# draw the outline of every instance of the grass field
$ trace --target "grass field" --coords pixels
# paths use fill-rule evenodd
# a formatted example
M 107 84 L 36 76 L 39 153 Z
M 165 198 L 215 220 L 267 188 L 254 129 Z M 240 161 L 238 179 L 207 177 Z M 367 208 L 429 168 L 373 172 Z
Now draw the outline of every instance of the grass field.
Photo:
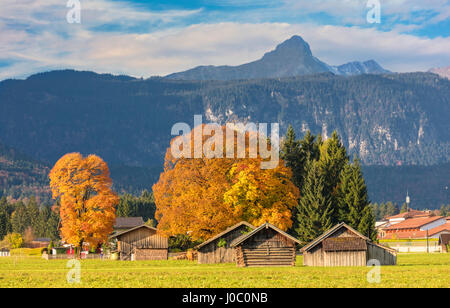
M 288 287 L 450 287 L 450 254 L 398 254 L 398 266 L 387 266 L 381 268 L 381 284 L 371 284 L 367 282 L 368 267 L 323 268 L 303 267 L 300 256 L 296 267 L 286 268 L 237 268 L 235 264 L 201 265 L 187 261 L 131 261 L 85 260 L 81 261 L 81 284 L 69 284 L 66 280 L 66 276 L 69 270 L 66 266 L 67 260 L 44 260 L 37 257 L 23 257 L 17 256 L 0 258 L 0 287 L 184 287 Z

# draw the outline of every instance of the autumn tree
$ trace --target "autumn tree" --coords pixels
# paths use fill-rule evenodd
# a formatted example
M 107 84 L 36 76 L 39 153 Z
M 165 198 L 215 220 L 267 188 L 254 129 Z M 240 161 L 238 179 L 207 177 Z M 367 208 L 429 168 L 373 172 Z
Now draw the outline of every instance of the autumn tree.
M 106 241 L 109 234 L 113 231 L 113 227 L 115 220 L 115 207 L 118 202 L 118 196 L 111 189 L 112 184 L 108 167 L 106 163 L 99 157 L 95 155 L 91 155 L 84 157 L 78 153 L 71 153 L 63 156 L 55 165 L 50 173 L 50 185 L 54 199 L 60 198 L 61 235 L 63 240 L 77 247 L 80 254 L 84 243 L 88 243 L 92 247 L 96 247 L 101 243 Z
M 186 139 L 181 149 L 187 154 L 200 153 L 200 157 L 196 158 L 183 157 L 179 158 L 174 157 L 170 147 L 166 153 L 164 171 L 153 188 L 156 205 L 156 218 L 158 222 L 158 229 L 167 235 L 188 234 L 195 240 L 208 238 L 224 230 L 228 227 L 242 220 L 258 225 L 267 221 L 285 230 L 292 226 L 291 213 L 291 208 L 295 206 L 299 195 L 298 190 L 291 180 L 292 174 L 281 159 L 273 169 L 261 169 L 261 164 L 264 160 L 259 152 L 251 154 L 253 150 L 249 146 L 252 133 L 235 132 L 230 142 L 229 135 L 223 143 L 211 141 L 214 136 L 223 135 L 225 140 L 226 132 L 225 127 L 219 127 L 208 135 L 204 133 L 205 126 L 196 127 L 187 137 L 180 136 L 173 139 L 171 143 L 171 147 L 179 142 L 181 137 Z M 245 140 L 244 156 L 237 155 L 240 145 L 237 141 L 240 133 Z M 203 150 L 199 150 L 194 142 L 194 136 L 199 133 L 204 146 Z M 210 152 L 214 152 L 216 156 L 212 157 Z

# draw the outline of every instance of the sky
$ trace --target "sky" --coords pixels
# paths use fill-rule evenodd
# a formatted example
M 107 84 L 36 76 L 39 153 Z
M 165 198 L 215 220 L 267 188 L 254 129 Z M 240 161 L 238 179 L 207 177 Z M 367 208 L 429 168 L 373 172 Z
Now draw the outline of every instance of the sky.
M 310 44 L 313 54 L 330 65 L 338 65 L 353 61 L 375 60 L 389 70 L 399 72 L 424 71 L 434 67 L 450 66 L 450 0 L 229 0 L 188 0 L 164 1 L 132 0 L 1 0 L 0 11 L 0 80 L 11 78 L 25 78 L 34 73 L 58 69 L 88 70 L 103 73 L 123 74 L 138 77 L 162 76 L 201 65 L 237 65 L 258 59 L 277 45 L 294 35 L 300 35 Z M 380 3 L 380 23 L 369 23 L 367 16 L 373 4 Z M 73 9 L 77 7 L 77 1 L 80 5 L 80 22 L 69 23 L 67 19 L 77 22 Z

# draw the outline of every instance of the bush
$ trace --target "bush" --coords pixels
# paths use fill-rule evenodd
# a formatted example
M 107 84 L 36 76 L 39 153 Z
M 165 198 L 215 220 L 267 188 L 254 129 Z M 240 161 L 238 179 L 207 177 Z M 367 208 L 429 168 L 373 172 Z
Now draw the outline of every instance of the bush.
M 51 240 L 48 246 L 48 253 L 51 254 L 52 253 L 53 245 L 54 247 L 53 242 L 53 241 Z
M 217 244 L 217 245 L 219 248 L 224 247 L 226 247 L 227 243 L 227 242 L 224 238 L 220 238 Z
M 6 239 L 10 245 L 11 249 L 15 249 L 19 248 L 23 246 L 24 242 L 22 235 L 18 233 L 11 233 L 6 235 Z
M 54 248 L 55 250 L 57 255 L 62 254 L 67 254 L 68 248 L 62 247 L 56 247 Z

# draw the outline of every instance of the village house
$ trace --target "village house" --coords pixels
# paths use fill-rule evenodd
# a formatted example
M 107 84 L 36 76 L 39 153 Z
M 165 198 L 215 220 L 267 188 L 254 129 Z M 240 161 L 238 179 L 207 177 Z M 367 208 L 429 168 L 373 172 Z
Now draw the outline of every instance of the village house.
M 375 259 L 382 265 L 396 265 L 397 259 L 396 250 L 385 247 L 372 242 L 371 240 L 344 223 L 340 223 L 326 232 L 310 243 L 301 249 L 303 256 L 303 265 L 308 266 L 366 266 L 368 261 Z
M 234 240 L 230 247 L 236 248 L 236 260 L 237 266 L 244 267 L 267 266 L 295 266 L 296 258 L 296 245 L 301 243 L 297 239 L 293 237 L 269 223 L 265 223 L 252 231 Z
M 228 228 L 224 231 L 220 233 L 199 245 L 194 248 L 198 251 L 198 264 L 215 263 L 231 263 L 235 262 L 235 249 L 231 247 L 231 243 L 237 238 L 255 229 L 254 226 L 244 221 L 242 221 Z
M 117 252 L 118 250 L 120 260 L 168 260 L 168 238 L 160 234 L 157 229 L 143 224 L 143 225 L 132 228 L 116 234 L 110 237 L 111 240 L 117 240 Z
M 420 216 L 406 219 L 402 221 L 386 227 L 378 228 L 378 238 L 381 242 L 394 248 L 401 252 L 437 252 L 442 251 L 442 247 L 438 244 L 438 240 L 441 234 L 445 234 L 450 233 L 450 221 L 448 217 L 436 216 L 429 215 L 424 217 Z
M 441 232 L 446 230 L 446 229 L 450 228 L 445 217 L 439 216 L 432 216 L 428 217 L 423 217 L 411 218 L 395 224 L 385 228 L 383 228 L 383 232 L 379 234 L 379 239 L 395 239 L 418 238 L 429 238 L 431 237 L 438 238 Z
M 375 223 L 375 226 L 379 232 L 383 229 L 402 222 L 408 219 L 414 218 L 429 217 L 433 214 L 429 211 L 420 211 L 418 210 L 410 209 L 406 212 L 395 215 L 386 217 L 383 219 Z

